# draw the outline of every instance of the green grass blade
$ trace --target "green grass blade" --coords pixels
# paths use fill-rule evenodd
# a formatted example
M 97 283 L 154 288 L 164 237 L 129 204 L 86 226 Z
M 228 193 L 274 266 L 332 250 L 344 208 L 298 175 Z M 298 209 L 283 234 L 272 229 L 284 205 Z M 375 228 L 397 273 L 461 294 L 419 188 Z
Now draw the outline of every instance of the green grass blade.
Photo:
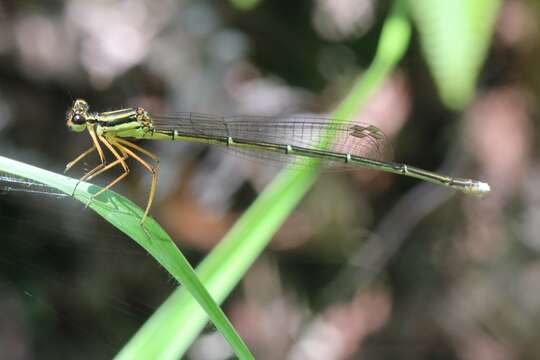
M 244 359 L 252 359 L 253 357 L 220 308 L 214 301 L 206 289 L 201 283 L 189 263 L 181 253 L 169 236 L 153 219 L 149 218 L 144 222 L 144 227 L 138 224 L 144 212 L 129 200 L 111 191 L 107 191 L 94 200 L 89 206 L 113 225 L 133 239 L 157 260 L 174 278 L 178 280 L 192 297 L 198 302 L 215 325 L 227 340 L 239 358 Z M 26 178 L 42 183 L 71 195 L 77 187 L 73 197 L 86 204 L 91 196 L 101 189 L 97 186 L 82 182 L 77 186 L 78 181 L 74 179 L 26 164 L 0 156 L 0 171 Z M 141 348 L 135 358 L 155 358 L 154 354 Z
M 422 0 L 408 0 L 408 5 L 419 31 L 422 49 L 436 84 L 439 94 L 445 105 L 454 110 L 460 110 L 471 100 L 474 95 L 478 74 L 486 56 L 500 4 L 500 0 L 460 0 L 444 1 Z
M 222 302 L 237 284 L 251 265 L 263 250 L 278 229 L 312 185 L 318 174 L 316 168 L 309 168 L 303 171 L 283 171 L 261 194 L 215 249 L 206 258 L 197 269 L 199 277 L 216 301 Z M 207 321 L 205 313 L 191 300 L 189 294 L 181 287 L 163 304 L 131 340 L 117 357 L 119 359 L 130 359 L 143 349 L 150 347 L 154 349 L 155 358 L 164 359 L 176 359 L 181 357 L 197 336 Z M 410 36 L 410 25 L 406 17 L 403 1 L 398 0 L 395 4 L 391 13 L 385 22 L 374 61 L 362 78 L 332 115 L 334 118 L 347 119 L 356 112 L 380 86 L 389 75 L 408 47 Z

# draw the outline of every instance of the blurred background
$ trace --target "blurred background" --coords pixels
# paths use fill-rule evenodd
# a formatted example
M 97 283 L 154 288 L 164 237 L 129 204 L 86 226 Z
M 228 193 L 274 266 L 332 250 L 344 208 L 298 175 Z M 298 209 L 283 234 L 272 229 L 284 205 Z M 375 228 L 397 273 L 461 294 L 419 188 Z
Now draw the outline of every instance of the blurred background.
M 482 200 L 399 176 L 369 171 L 324 173 L 223 307 L 258 359 L 537 359 L 540 355 L 540 163 L 535 149 L 539 90 L 540 10 L 535 0 L 485 1 L 476 8 L 462 9 L 429 1 L 410 2 L 414 33 L 403 62 L 354 119 L 379 126 L 391 140 L 394 160 L 428 169 L 489 182 L 493 192 Z M 339 103 L 372 60 L 391 2 L 370 0 L 231 1 L 149 0 L 109 1 L 58 0 L 54 1 L 0 1 L 0 155 L 59 172 L 91 143 L 87 135 L 68 132 L 64 115 L 74 98 L 85 98 L 95 112 L 139 105 L 156 114 L 189 111 L 224 114 L 328 113 Z M 144 251 L 77 201 L 56 195 L 5 190 L 0 195 L 0 357 L 7 359 L 96 359 L 113 357 L 177 285 Z M 276 166 L 231 156 L 225 150 L 194 144 L 150 142 L 143 144 L 161 157 L 161 175 L 153 213 L 194 266 L 209 252 L 280 169 Z M 221 336 L 210 326 L 188 352 L 189 359 L 222 359 L 231 356 Z M 114 189 L 144 206 L 150 179 L 142 168 L 133 164 L 131 175 Z M 98 162 L 91 156 L 69 174 L 78 178 Z M 94 181 L 103 186 L 114 174 L 107 174 Z

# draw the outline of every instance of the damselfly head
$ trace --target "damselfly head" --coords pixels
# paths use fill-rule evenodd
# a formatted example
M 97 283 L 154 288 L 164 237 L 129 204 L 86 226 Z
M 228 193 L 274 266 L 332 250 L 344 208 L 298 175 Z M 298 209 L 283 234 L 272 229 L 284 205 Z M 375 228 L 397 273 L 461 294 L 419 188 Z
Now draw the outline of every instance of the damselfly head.
M 78 99 L 74 101 L 72 108 L 69 109 L 66 115 L 66 120 L 68 128 L 72 130 L 77 132 L 81 132 L 85 130 L 87 125 L 87 121 L 89 106 L 86 100 Z

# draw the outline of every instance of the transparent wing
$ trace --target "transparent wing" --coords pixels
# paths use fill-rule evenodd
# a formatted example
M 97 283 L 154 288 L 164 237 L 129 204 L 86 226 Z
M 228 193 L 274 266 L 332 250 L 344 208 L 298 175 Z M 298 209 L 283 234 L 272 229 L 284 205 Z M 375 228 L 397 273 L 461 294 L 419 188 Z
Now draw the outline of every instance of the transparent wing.
M 343 154 L 349 154 L 379 160 L 385 160 L 391 157 L 391 148 L 384 133 L 373 125 L 361 123 L 341 122 L 334 119 L 308 115 L 274 116 L 242 116 L 226 117 L 196 113 L 182 113 L 174 115 L 151 115 L 155 129 L 159 131 L 176 131 L 189 135 L 201 135 L 224 138 L 229 137 L 233 139 L 256 143 L 261 142 L 283 145 L 297 146 L 315 150 L 320 150 Z M 302 167 L 307 163 L 306 157 L 292 154 L 284 154 L 267 151 L 254 150 L 247 148 L 226 147 L 226 149 L 238 155 L 252 159 L 259 159 Z M 322 166 L 333 170 L 346 169 L 354 167 L 341 162 L 329 161 L 324 161 Z

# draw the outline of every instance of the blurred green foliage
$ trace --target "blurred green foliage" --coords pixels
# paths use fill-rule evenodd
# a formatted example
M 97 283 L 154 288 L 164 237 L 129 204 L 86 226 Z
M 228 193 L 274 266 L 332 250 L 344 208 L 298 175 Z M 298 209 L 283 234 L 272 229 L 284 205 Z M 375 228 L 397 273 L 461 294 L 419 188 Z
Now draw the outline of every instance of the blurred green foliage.
M 250 10 L 256 7 L 262 0 L 230 0 L 231 4 L 236 8 L 240 10 L 244 10 L 245 11 Z
M 500 6 L 500 0 L 483 0 L 475 1 L 461 0 L 436 2 L 429 0 L 409 0 L 408 3 L 419 32 L 422 49 L 436 84 L 439 94 L 446 106 L 454 110 L 461 110 L 471 102 L 476 92 L 477 80 L 490 46 L 496 19 Z

